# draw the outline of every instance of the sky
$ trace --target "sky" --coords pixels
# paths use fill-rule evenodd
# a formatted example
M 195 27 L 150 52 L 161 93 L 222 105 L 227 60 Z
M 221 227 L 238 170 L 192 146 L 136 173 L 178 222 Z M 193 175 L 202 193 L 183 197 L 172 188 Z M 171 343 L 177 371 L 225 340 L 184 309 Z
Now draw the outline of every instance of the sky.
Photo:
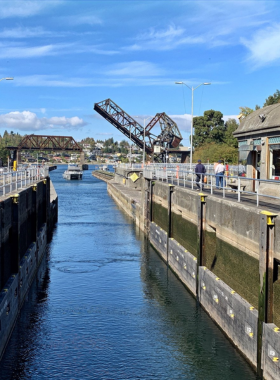
M 194 90 L 194 115 L 198 116 L 210 109 L 221 111 L 226 119 L 238 116 L 240 105 L 254 108 L 256 104 L 262 106 L 266 98 L 280 88 L 280 3 L 274 0 L 226 1 L 127 0 L 122 1 L 62 0 L 30 0 L 10 1 L 0 0 L 0 78 L 13 77 L 13 81 L 1 80 L 0 85 L 0 135 L 6 130 L 26 134 L 60 135 L 71 136 L 78 141 L 86 137 L 102 140 L 113 137 L 117 142 L 125 138 L 122 134 L 93 110 L 94 103 L 110 98 L 141 124 L 145 118 L 147 123 L 157 112 L 165 112 L 177 123 L 184 138 L 183 144 L 188 147 L 191 124 L 192 91 L 189 87 L 199 87 Z M 188 86 L 176 85 L 174 81 L 182 81 Z M 210 81 L 210 86 L 199 85 Z

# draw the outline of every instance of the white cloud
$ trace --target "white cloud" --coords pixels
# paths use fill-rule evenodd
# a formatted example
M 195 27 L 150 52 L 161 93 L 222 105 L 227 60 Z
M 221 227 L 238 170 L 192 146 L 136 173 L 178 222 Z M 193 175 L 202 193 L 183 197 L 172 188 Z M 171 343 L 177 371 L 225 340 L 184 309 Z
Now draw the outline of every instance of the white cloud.
M 144 50 L 171 50 L 181 45 L 193 44 L 197 44 L 206 42 L 202 36 L 186 35 L 186 31 L 184 28 L 173 26 L 175 25 L 169 25 L 166 29 L 162 29 L 157 31 L 153 28 L 147 32 L 141 34 L 136 37 L 136 42 L 132 45 L 126 47 L 123 49 L 135 51 Z
M 71 25 L 91 25 L 89 26 L 97 25 L 101 25 L 103 22 L 101 18 L 95 15 L 91 14 L 92 15 L 78 15 L 62 17 L 60 19 L 65 22 L 69 23 Z
M 39 57 L 51 55 L 58 54 L 59 51 L 58 46 L 52 45 L 44 45 L 46 46 L 41 46 L 27 47 L 23 46 L 11 47 L 7 47 L 4 49 L 0 49 L 0 59 L 13 58 L 24 58 Z
M 250 40 L 244 38 L 240 40 L 249 51 L 248 61 L 256 68 L 272 64 L 280 60 L 280 23 L 279 23 L 257 31 Z
M 63 2 L 59 0 L 55 0 L 49 1 L 44 0 L 39 1 L 35 0 L 23 0 L 13 1 L 5 1 L 5 4 L 2 4 L 0 8 L 0 18 L 24 18 L 34 16 L 42 12 L 47 8 L 53 7 L 58 5 Z
M 107 50 L 97 45 L 82 45 L 73 43 L 63 44 L 52 44 L 37 46 L 27 46 L 23 44 L 15 43 L 8 44 L 2 42 L 0 45 L 0 59 L 5 59 L 9 58 L 11 59 L 39 57 L 48 56 L 52 56 L 66 54 L 74 54 L 87 53 L 92 52 L 90 53 L 105 55 L 111 55 L 118 54 L 118 52 L 113 50 Z
M 147 70 L 145 78 L 141 64 L 138 68 L 138 64 L 132 65 L 114 66 L 106 72 L 106 76 L 102 73 L 97 72 L 95 77 L 90 78 L 78 77 L 64 78 L 63 76 L 53 75 L 36 75 L 16 77 L 13 84 L 16 86 L 33 87 L 67 87 L 71 88 L 92 87 L 116 87 L 139 86 L 170 86 L 174 87 L 175 78 L 168 78 L 160 75 L 165 74 L 165 71 L 156 65 L 146 63 L 148 64 L 143 66 Z M 197 79 L 185 80 L 186 83 L 191 86 L 202 82 L 201 78 Z M 220 82 L 216 81 L 211 84 L 220 85 L 228 84 L 228 82 Z M 57 97 L 51 96 L 41 96 L 41 98 L 48 99 L 57 99 Z M 180 80 L 184 80 L 184 78 L 179 77 Z
M 0 128 L 8 128 L 20 130 L 25 131 L 35 131 L 49 129 L 71 129 L 75 130 L 82 127 L 88 124 L 80 118 L 76 116 L 68 118 L 64 116 L 62 117 L 54 117 L 48 118 L 44 117 L 40 118 L 34 113 L 29 111 L 18 112 L 20 111 L 16 111 L 0 115 Z
M 112 67 L 106 73 L 107 75 L 116 76 L 142 77 L 158 76 L 159 75 L 163 74 L 163 70 L 161 69 L 156 65 L 150 62 L 144 61 L 133 61 L 129 62 L 125 62 L 116 64 Z
M 35 37 L 39 37 L 51 35 L 53 33 L 44 30 L 43 28 L 39 27 L 28 28 L 26 27 L 15 27 L 17 28 L 6 29 L 8 28 L 3 29 L 0 33 L 0 38 L 7 38 L 5 39 L 12 38 L 19 39 Z

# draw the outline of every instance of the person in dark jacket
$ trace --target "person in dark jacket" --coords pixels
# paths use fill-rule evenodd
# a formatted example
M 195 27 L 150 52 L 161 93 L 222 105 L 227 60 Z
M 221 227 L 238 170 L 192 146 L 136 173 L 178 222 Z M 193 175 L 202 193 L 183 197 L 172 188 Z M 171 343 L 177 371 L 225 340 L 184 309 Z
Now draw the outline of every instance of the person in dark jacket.
M 196 180 L 197 190 L 203 190 L 204 176 L 205 172 L 206 174 L 206 169 L 204 165 L 202 164 L 200 159 L 199 159 L 197 164 L 195 168 Z

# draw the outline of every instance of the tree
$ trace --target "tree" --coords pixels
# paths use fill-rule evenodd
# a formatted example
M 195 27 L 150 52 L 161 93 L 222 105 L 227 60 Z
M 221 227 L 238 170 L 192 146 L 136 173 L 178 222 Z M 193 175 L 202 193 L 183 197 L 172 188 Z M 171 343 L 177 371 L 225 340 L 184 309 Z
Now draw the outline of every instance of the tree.
M 212 110 L 204 111 L 204 116 L 196 117 L 193 120 L 193 124 L 195 132 L 193 138 L 193 146 L 198 147 L 203 145 L 207 143 L 213 142 L 219 143 L 223 142 L 225 130 L 225 125 L 223 119 L 223 114 L 219 111 Z
M 238 162 L 238 149 L 235 148 L 228 145 L 224 143 L 220 144 L 212 142 L 211 143 L 205 144 L 196 149 L 194 153 L 193 160 L 194 162 L 200 159 L 206 164 L 209 160 L 209 163 L 217 162 L 219 159 L 224 160 L 230 164 L 237 164 Z
M 238 147 L 238 139 L 233 136 L 233 132 L 238 128 L 238 124 L 235 119 L 229 118 L 225 124 L 225 128 L 224 141 L 228 146 L 236 148 Z
M 277 91 L 272 95 L 267 98 L 263 106 L 265 107 L 273 104 L 280 103 L 280 92 L 279 90 L 275 90 Z
M 239 107 L 240 111 L 241 114 L 245 117 L 252 113 L 254 110 L 248 107 Z

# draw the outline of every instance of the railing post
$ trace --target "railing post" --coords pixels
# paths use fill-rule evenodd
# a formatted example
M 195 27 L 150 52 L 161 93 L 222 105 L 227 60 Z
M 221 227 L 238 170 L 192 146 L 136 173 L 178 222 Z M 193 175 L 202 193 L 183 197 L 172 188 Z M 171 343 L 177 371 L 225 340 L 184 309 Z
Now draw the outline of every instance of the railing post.
M 16 172 L 16 186 L 15 187 L 17 191 L 18 188 L 18 172 Z
M 194 185 L 193 172 L 191 172 L 192 184 L 192 191 L 194 187 Z
M 184 189 L 185 187 L 185 183 L 186 181 L 185 176 L 185 172 L 183 172 L 184 174 L 184 178 L 183 176 L 184 180 Z
M 213 175 L 211 175 L 211 195 L 213 195 Z
M 241 196 L 240 191 L 241 193 L 240 181 L 240 177 L 238 177 L 238 202 L 240 202 Z
M 258 325 L 257 348 L 257 373 L 261 378 L 263 374 L 262 362 L 263 323 L 273 323 L 273 275 L 274 253 L 275 222 L 275 218 L 277 215 L 267 211 L 262 211 L 260 215 L 260 233 L 259 256 L 259 288 L 258 315 Z

